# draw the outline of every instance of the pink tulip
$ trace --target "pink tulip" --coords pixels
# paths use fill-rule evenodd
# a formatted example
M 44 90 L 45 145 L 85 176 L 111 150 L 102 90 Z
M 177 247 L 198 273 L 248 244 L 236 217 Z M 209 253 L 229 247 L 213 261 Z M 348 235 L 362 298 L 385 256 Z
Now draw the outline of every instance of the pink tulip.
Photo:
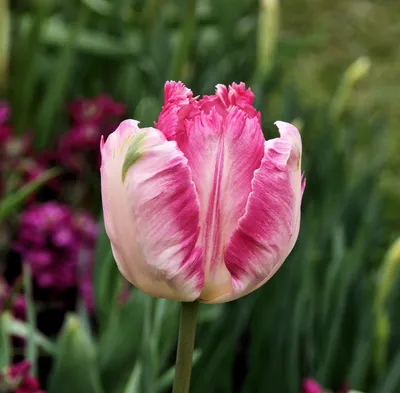
M 102 194 L 105 226 L 118 267 L 127 280 L 150 295 L 182 301 L 198 300 L 208 303 L 219 303 L 234 300 L 255 290 L 273 276 L 293 248 L 299 233 L 301 199 L 305 184 L 301 174 L 301 158 L 302 144 L 298 130 L 290 123 L 276 122 L 281 137 L 265 141 L 262 133 L 259 114 L 252 105 L 254 97 L 250 89 L 246 90 L 243 83 L 233 85 L 228 88 L 218 84 L 215 95 L 198 99 L 180 82 L 167 82 L 165 86 L 165 103 L 155 128 L 140 129 L 136 120 L 125 120 L 101 145 L 102 162 L 101 169 Z

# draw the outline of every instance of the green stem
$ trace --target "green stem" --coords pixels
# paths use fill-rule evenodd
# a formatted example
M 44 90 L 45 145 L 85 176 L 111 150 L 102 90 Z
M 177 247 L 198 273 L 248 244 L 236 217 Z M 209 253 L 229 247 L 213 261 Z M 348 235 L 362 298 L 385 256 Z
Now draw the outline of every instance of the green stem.
M 28 338 L 26 346 L 26 357 L 31 363 L 31 369 L 30 373 L 35 376 L 37 375 L 37 363 L 36 365 L 37 352 L 36 345 L 34 337 L 35 333 L 36 318 L 36 314 L 32 298 L 32 289 L 31 280 L 32 278 L 30 268 L 26 263 L 24 263 L 23 270 L 23 278 L 24 284 L 25 296 L 27 307 L 28 334 Z
M 175 375 L 173 387 L 173 393 L 189 393 L 190 381 L 192 365 L 192 361 L 194 346 L 196 327 L 198 308 L 198 302 L 183 302 L 181 308 L 178 345 L 177 355 L 175 369 Z

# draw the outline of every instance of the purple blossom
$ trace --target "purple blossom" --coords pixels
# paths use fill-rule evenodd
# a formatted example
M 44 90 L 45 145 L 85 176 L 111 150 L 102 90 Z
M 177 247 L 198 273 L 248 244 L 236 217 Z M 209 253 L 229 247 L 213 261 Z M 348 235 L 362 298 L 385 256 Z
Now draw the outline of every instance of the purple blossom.
M 16 393 L 45 393 L 40 387 L 38 380 L 34 376 L 29 375 L 29 371 L 31 367 L 30 361 L 24 360 L 10 366 L 0 373 L 0 384 L 6 388 L 6 391 L 10 391 Z
M 125 105 L 116 102 L 110 97 L 106 95 L 101 95 L 92 99 L 78 99 L 69 103 L 69 111 L 72 122 L 72 126 L 60 139 L 58 149 L 58 154 L 57 161 L 67 168 L 75 172 L 81 172 L 85 168 L 91 167 L 91 163 L 99 164 L 100 160 L 98 148 L 100 141 L 101 135 L 107 136 L 115 129 L 119 119 L 125 112 Z
M 47 163 L 38 159 L 33 155 L 32 142 L 32 137 L 29 133 L 19 137 L 14 136 L 11 128 L 0 124 L 0 175 L 5 174 L 5 178 L 7 178 L 6 173 L 17 172 L 19 176 L 19 181 L 16 187 L 21 186 L 25 183 L 34 180 L 46 171 L 48 167 Z M 53 188 L 56 183 L 53 179 L 50 184 Z M 0 184 L 0 193 L 1 195 L 3 185 Z
M 0 124 L 0 143 L 4 144 L 5 142 L 11 138 L 11 128 L 5 125 Z
M 22 320 L 26 320 L 27 308 L 26 299 L 24 295 L 18 294 L 15 298 L 12 303 L 12 312 L 15 318 Z
M 8 103 L 4 101 L 0 101 L 0 127 L 6 123 L 9 119 L 10 111 L 11 113 Z
M 322 388 L 314 379 L 310 378 L 307 378 L 303 380 L 302 387 L 302 393 L 323 393 L 323 389 Z
M 88 153 L 92 156 L 94 156 L 94 161 L 96 161 L 97 152 L 102 132 L 100 127 L 93 123 L 83 123 L 72 128 L 60 138 L 58 150 L 59 150 L 58 161 L 67 168 L 75 172 L 80 172 L 83 168 L 87 167 L 86 161 L 88 160 Z M 93 157 L 91 157 L 89 161 L 93 161 Z
M 47 202 L 42 204 L 36 204 L 29 207 L 21 214 L 19 231 L 15 248 L 21 254 L 23 262 L 31 266 L 33 276 L 40 288 L 55 288 L 59 290 L 64 290 L 77 285 L 85 302 L 91 310 L 93 306 L 92 283 L 93 255 L 97 234 L 97 222 L 86 212 L 73 212 L 69 206 L 54 202 Z
M 100 124 L 106 120 L 113 117 L 121 117 L 125 112 L 125 107 L 123 104 L 115 102 L 112 98 L 106 95 L 100 95 L 92 99 L 77 99 L 70 102 L 69 107 L 69 112 L 73 121 L 79 124 L 91 122 L 98 124 Z
M 5 279 L 0 275 L 0 314 L 4 310 L 7 305 L 9 305 L 12 313 L 15 318 L 23 320 L 26 318 L 26 300 L 24 295 L 16 293 L 14 294 L 13 288 L 10 287 Z
M 349 389 L 350 391 L 350 386 L 348 382 L 344 382 L 341 386 L 341 387 L 338 393 L 348 393 Z

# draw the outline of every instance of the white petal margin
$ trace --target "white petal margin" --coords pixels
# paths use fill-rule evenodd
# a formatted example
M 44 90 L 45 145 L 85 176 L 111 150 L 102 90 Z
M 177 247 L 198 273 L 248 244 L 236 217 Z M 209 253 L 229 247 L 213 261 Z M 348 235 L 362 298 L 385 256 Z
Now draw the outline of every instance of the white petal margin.
M 209 303 L 218 303 L 230 301 L 246 295 L 261 286 L 272 277 L 282 264 L 293 248 L 298 236 L 300 224 L 300 210 L 303 187 L 301 171 L 301 160 L 302 146 L 300 134 L 294 126 L 288 123 L 276 122 L 281 136 L 265 142 L 264 156 L 259 169 L 255 171 L 252 183 L 252 190 L 247 201 L 246 210 L 230 240 L 225 253 L 225 263 L 232 276 L 232 293 L 213 300 Z
M 202 262 L 202 251 L 196 244 L 199 234 L 199 203 L 186 159 L 174 141 L 168 141 L 161 132 L 153 128 L 138 129 L 138 121 L 126 120 L 108 138 L 101 146 L 102 161 L 101 170 L 101 184 L 105 226 L 119 270 L 134 285 L 151 296 L 167 298 L 179 301 L 193 301 L 198 297 L 203 287 L 204 277 Z M 125 158 L 130 145 L 130 162 Z

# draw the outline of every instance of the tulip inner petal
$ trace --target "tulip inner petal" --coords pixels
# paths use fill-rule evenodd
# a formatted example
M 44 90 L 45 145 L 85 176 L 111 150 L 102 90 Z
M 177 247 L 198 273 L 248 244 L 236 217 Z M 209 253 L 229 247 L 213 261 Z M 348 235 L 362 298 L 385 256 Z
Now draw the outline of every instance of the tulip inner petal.
M 258 117 L 249 118 L 248 113 L 234 106 L 224 118 L 219 114 L 217 109 L 213 108 L 207 113 L 203 112 L 192 120 L 186 122 L 186 133 L 177 141 L 180 148 L 187 158 L 200 201 L 200 219 L 201 231 L 198 243 L 203 248 L 204 256 L 205 283 L 201 296 L 202 300 L 213 298 L 232 291 L 232 277 L 224 263 L 224 255 L 226 247 L 233 232 L 237 228 L 240 217 L 244 214 L 248 197 L 251 191 L 251 183 L 255 170 L 260 166 L 263 153 L 264 138 L 259 123 Z

